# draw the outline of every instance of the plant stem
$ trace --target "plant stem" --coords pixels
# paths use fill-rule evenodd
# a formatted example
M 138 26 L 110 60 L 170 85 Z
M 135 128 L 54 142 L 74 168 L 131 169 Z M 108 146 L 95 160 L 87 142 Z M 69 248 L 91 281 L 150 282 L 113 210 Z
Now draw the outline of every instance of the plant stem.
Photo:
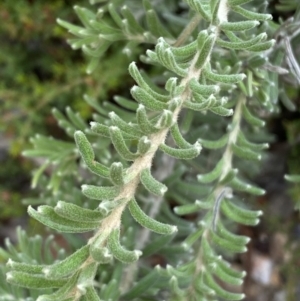
M 201 16 L 198 14 L 197 13 L 183 30 L 176 41 L 173 45 L 174 47 L 178 47 L 184 44 L 191 34 L 195 29 L 198 25 L 201 19 Z

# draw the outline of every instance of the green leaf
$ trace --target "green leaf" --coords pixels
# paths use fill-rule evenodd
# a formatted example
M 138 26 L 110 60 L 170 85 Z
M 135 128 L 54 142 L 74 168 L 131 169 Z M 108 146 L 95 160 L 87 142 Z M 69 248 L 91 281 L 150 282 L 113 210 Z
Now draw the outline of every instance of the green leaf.
M 159 129 L 163 129 L 171 127 L 174 123 L 173 114 L 170 110 L 163 110 L 162 114 L 160 115 L 158 120 L 155 125 L 155 127 Z
M 247 249 L 244 244 L 234 243 L 232 241 L 228 241 L 228 240 L 222 237 L 215 233 L 216 232 L 211 231 L 210 234 L 211 239 L 214 243 L 225 251 L 227 251 L 233 253 L 243 253 L 247 251 Z
M 121 205 L 125 203 L 126 201 L 126 199 L 120 198 L 122 199 L 113 200 L 103 201 L 99 204 L 98 209 L 103 215 L 108 215 L 112 210 Z
M 217 74 L 210 71 L 206 69 L 204 69 L 203 72 L 205 77 L 210 80 L 215 82 L 219 82 L 227 84 L 232 84 L 237 83 L 240 81 L 241 81 L 246 78 L 246 75 L 244 74 Z
M 247 10 L 239 6 L 231 6 L 232 10 L 237 13 L 248 19 L 252 20 L 261 21 L 267 21 L 272 19 L 272 15 L 270 14 L 264 14 L 253 12 L 249 10 Z
M 239 191 L 244 191 L 254 195 L 264 195 L 266 191 L 253 185 L 249 183 L 245 182 L 240 179 L 236 177 L 229 183 L 232 188 Z
M 131 90 L 130 89 L 132 95 L 135 100 L 141 104 L 142 104 L 148 109 L 154 111 L 161 111 L 168 108 L 168 106 L 166 102 L 163 102 L 156 99 L 145 90 L 135 85 L 136 86 L 133 86 Z
M 111 165 L 110 170 L 110 177 L 114 185 L 119 186 L 125 185 L 124 184 L 124 175 L 123 166 L 121 162 L 115 162 Z
M 248 48 L 247 47 L 247 51 L 258 52 L 262 52 L 267 50 L 274 46 L 274 45 L 276 41 L 276 40 L 273 39 L 268 41 L 261 43 L 256 44 L 258 45 L 254 45 Z
M 178 123 L 175 123 L 170 129 L 172 137 L 174 141 L 179 148 L 188 148 L 192 146 L 190 143 L 185 140 L 180 132 L 178 125 Z
M 86 287 L 90 285 L 93 281 L 96 275 L 97 270 L 99 265 L 94 262 L 93 261 L 89 263 L 89 260 L 82 269 L 81 267 L 81 270 L 78 279 L 78 283 L 77 287 L 81 292 L 85 293 L 86 291 Z
M 201 238 L 205 229 L 204 227 L 200 227 L 195 231 L 188 235 L 185 239 L 181 244 L 186 251 L 189 250 L 190 250 L 194 243 L 196 243 L 198 240 L 199 242 L 200 236 Z
M 259 143 L 253 143 L 249 142 L 242 132 L 241 131 L 238 135 L 237 142 L 240 146 L 249 148 L 250 149 L 254 151 L 257 151 L 265 149 L 269 147 L 269 144 L 267 143 L 257 144 Z
M 179 215 L 184 215 L 199 212 L 201 208 L 202 209 L 207 210 L 211 208 L 212 207 L 212 203 L 208 201 L 206 202 L 197 200 L 192 204 L 188 204 L 174 207 L 174 212 Z
M 168 69 L 172 71 L 182 77 L 188 76 L 187 75 L 187 69 L 182 67 L 178 64 L 174 55 L 169 47 L 166 47 L 165 43 L 163 39 L 164 38 L 159 38 L 157 43 L 155 49 L 157 56 L 157 60 L 164 66 Z M 147 51 L 148 56 L 149 55 L 150 51 Z
M 198 140 L 204 148 L 211 149 L 219 149 L 225 147 L 228 141 L 228 134 L 224 134 L 220 139 L 214 141 L 206 140 L 199 138 Z
M 170 92 L 171 95 L 174 95 L 177 87 L 178 82 L 178 78 L 176 77 L 171 77 L 166 81 L 165 88 L 168 92 Z
M 178 231 L 176 226 L 174 226 L 166 224 L 159 222 L 145 214 L 134 199 L 132 199 L 129 203 L 129 209 L 131 214 L 136 221 L 144 227 L 149 229 L 154 232 L 157 233 L 165 235 L 170 235 Z
M 161 22 L 158 17 L 156 13 L 153 9 L 149 9 L 147 10 L 146 11 L 146 19 L 149 30 L 154 36 L 159 37 L 163 36 L 165 37 L 169 37 L 171 38 L 172 36 L 168 30 L 166 28 Z
M 201 49 L 195 65 L 197 67 L 195 68 L 201 69 L 206 63 L 209 58 L 215 42 L 216 34 L 210 34 L 205 41 L 203 45 L 201 45 Z
M 74 113 L 74 111 L 69 107 L 66 108 L 66 113 L 68 117 L 75 127 L 83 131 L 86 129 L 86 124 L 82 118 L 81 117 L 79 113 Z
M 241 217 L 247 220 L 252 221 L 253 221 L 253 225 L 255 225 L 257 224 L 257 220 L 263 213 L 261 210 L 255 211 L 244 208 L 230 201 L 225 200 L 224 209 Z
M 120 96 L 114 96 L 114 98 L 115 102 L 119 104 L 122 107 L 128 110 L 136 112 L 135 111 L 137 110 L 138 106 L 138 104 L 133 100 L 128 99 Z
M 47 278 L 52 279 L 56 279 L 64 277 L 73 273 L 77 271 L 80 267 L 87 259 L 89 256 L 89 245 L 85 245 L 74 253 L 69 256 L 65 259 L 59 262 L 49 266 L 47 266 L 43 268 L 43 272 L 46 277 Z
M 132 62 L 129 66 L 129 72 L 133 78 L 134 78 L 138 85 L 153 97 L 157 100 L 164 102 L 166 102 L 170 100 L 170 96 L 161 94 L 153 90 L 143 78 L 137 67 L 135 62 Z
M 217 85 L 203 85 L 198 82 L 195 78 L 194 78 L 189 81 L 189 86 L 193 92 L 208 97 L 212 94 L 215 94 L 219 92 L 220 91 L 220 87 Z
M 93 244 L 90 247 L 90 254 L 93 259 L 97 262 L 103 264 L 111 263 L 113 258 L 112 255 L 107 248 L 103 247 L 99 247 Z
M 254 0 L 228 0 L 228 4 L 231 6 L 233 6 L 242 5 L 252 1 Z
M 279 97 L 282 103 L 288 110 L 292 111 L 296 111 L 297 108 L 296 107 L 293 101 L 290 99 L 285 91 L 285 90 L 282 89 L 279 93 Z
M 119 195 L 120 189 L 116 187 L 113 186 L 109 187 L 89 185 L 84 184 L 84 185 L 81 186 L 82 190 L 82 193 L 89 198 L 99 200 L 106 200 L 113 199 Z
M 16 271 L 11 271 L 6 274 L 6 278 L 7 282 L 16 285 L 31 289 L 37 289 L 42 290 L 40 289 L 58 288 L 65 284 L 67 280 L 63 279 L 46 279 L 44 276 L 40 275 L 32 274 Z
M 248 123 L 254 126 L 256 126 L 261 127 L 265 125 L 265 121 L 262 120 L 252 115 L 252 114 L 249 110 L 245 104 L 244 106 L 243 104 L 242 109 L 243 116 Z
M 56 291 L 54 293 L 45 295 L 40 295 L 37 299 L 37 301 L 73 301 L 74 298 L 72 297 L 68 297 L 69 294 L 70 296 L 70 291 L 72 291 L 76 285 L 77 283 L 79 272 L 75 272 L 67 281 L 67 282 Z
M 228 275 L 234 278 L 240 279 L 245 277 L 246 276 L 246 272 L 244 271 L 239 271 L 231 267 L 229 263 L 228 262 L 223 260 L 220 256 L 215 259 L 217 259 L 217 263 L 220 268 Z
M 137 150 L 140 155 L 144 155 L 145 154 L 150 150 L 151 146 L 151 141 L 147 136 L 143 136 L 140 140 L 139 138 L 138 147 L 137 145 Z
M 183 149 L 176 149 L 168 146 L 164 144 L 161 144 L 159 147 L 160 150 L 172 157 L 174 157 L 178 159 L 189 160 L 190 160 L 198 156 L 202 148 L 201 147 L 200 143 L 196 142 L 192 147 Z
M 185 101 L 183 105 L 187 108 L 196 111 L 203 111 L 208 109 L 216 102 L 216 98 L 212 95 L 207 99 L 201 100 L 203 101 L 196 99 L 201 95 L 197 95 L 197 97 L 194 92 L 193 94 L 193 98 L 198 102 Z
M 141 171 L 140 178 L 142 183 L 147 190 L 152 193 L 159 196 L 163 196 L 167 190 L 168 188 L 163 184 L 158 181 L 151 175 L 151 171 L 150 168 L 147 168 Z
M 24 273 L 35 274 L 42 274 L 43 268 L 46 266 L 44 265 L 30 264 L 19 262 L 14 261 L 9 258 L 7 262 L 7 267 L 15 271 L 26 272 Z
M 82 158 L 89 169 L 92 172 L 100 176 L 107 178 L 109 177 L 109 169 L 105 166 L 100 163 L 95 161 L 95 155 L 92 147 L 88 140 L 83 132 L 79 131 L 76 131 L 74 135 L 75 141 Z
M 83 220 L 87 222 L 99 222 L 104 218 L 103 214 L 96 210 L 92 210 L 78 206 L 74 204 L 62 201 L 58 201 L 57 205 L 54 207 L 54 211 L 59 215 L 64 218 L 66 218 L 73 221 Z
M 260 54 L 256 54 L 248 58 L 248 63 L 246 64 L 253 68 L 257 68 L 262 66 L 266 63 L 267 59 L 267 57 Z
M 219 262 L 215 262 L 211 264 L 210 265 L 211 269 L 218 278 L 225 282 L 233 285 L 237 285 L 239 286 L 243 284 L 243 279 L 235 277 L 232 276 L 227 273 L 226 272 L 218 263 Z
M 267 35 L 266 33 L 261 33 L 261 34 L 253 38 L 246 41 L 236 42 L 229 41 L 225 41 L 219 38 L 217 40 L 217 44 L 222 47 L 231 49 L 240 50 L 247 50 L 256 49 L 250 47 L 258 46 L 261 41 L 266 39 Z
M 251 149 L 244 147 L 246 146 L 241 147 L 235 144 L 231 144 L 231 148 L 234 154 L 239 157 L 243 159 L 251 160 L 255 160 L 260 161 L 262 158 L 261 154 L 256 151 L 252 151 Z
M 126 133 L 128 133 L 134 137 L 139 138 L 143 135 L 142 134 L 138 126 L 131 123 L 127 123 L 114 112 L 111 112 L 108 114 L 114 126 L 118 127 L 120 130 Z
M 234 244 L 241 245 L 245 245 L 249 243 L 250 239 L 250 238 L 245 236 L 239 235 L 237 235 L 227 230 L 221 222 L 222 221 L 218 221 L 217 226 L 217 232 L 219 236 Z
M 196 54 L 197 48 L 197 41 L 194 41 L 186 45 L 179 47 L 170 47 L 171 50 L 176 59 L 177 62 L 187 62 L 191 60 L 194 56 Z
M 109 127 L 105 125 L 101 124 L 97 122 L 90 122 L 91 128 L 91 130 L 95 133 L 105 137 L 110 138 L 110 136 Z
M 238 22 L 223 22 L 220 24 L 220 28 L 223 30 L 234 31 L 240 31 L 249 30 L 259 25 L 261 23 L 258 21 L 240 21 Z
M 211 13 L 209 9 L 204 6 L 202 6 L 201 2 L 196 0 L 186 0 L 187 4 L 194 10 L 200 14 L 206 21 L 210 22 L 211 20 Z
M 119 28 L 122 28 L 123 26 L 122 18 L 121 18 L 119 14 L 116 10 L 115 5 L 113 3 L 109 3 L 108 6 L 108 10 L 112 18 Z
M 114 146 L 116 150 L 120 155 L 122 157 L 126 160 L 130 161 L 134 161 L 138 156 L 139 158 L 139 154 L 135 153 L 132 153 L 128 148 L 124 139 L 123 135 L 121 131 L 118 127 L 114 126 L 111 126 L 109 129 L 111 139 Z
M 138 250 L 130 251 L 127 250 L 123 248 L 120 244 L 119 238 L 120 234 L 120 229 L 113 229 L 111 233 L 108 238 L 108 247 L 111 253 L 112 253 L 114 257 L 122 262 L 126 263 L 130 263 L 138 260 L 138 259 L 142 254 L 142 252 Z
M 56 20 L 59 25 L 67 29 L 68 29 L 69 32 L 77 36 L 82 37 L 82 33 L 81 35 L 82 30 L 84 30 L 84 28 L 79 26 L 74 25 L 70 23 L 60 19 L 58 19 Z
M 207 270 L 204 275 L 205 282 L 212 290 L 216 292 L 216 294 L 222 298 L 223 299 L 232 301 L 236 300 L 240 300 L 244 298 L 246 296 L 243 294 L 232 293 L 227 291 L 222 288 L 217 283 L 213 278 L 211 274 L 210 274 Z
M 130 34 L 143 34 L 145 30 L 142 28 L 136 20 L 130 9 L 125 5 L 121 8 L 121 12 L 125 19 L 125 20 L 122 21 L 123 23 L 121 28 L 126 24 Z
M 285 175 L 284 178 L 288 181 L 292 182 L 293 183 L 299 183 L 300 181 L 300 175 Z
M 225 117 L 233 115 L 233 109 L 227 109 L 221 106 L 217 106 L 219 107 L 210 108 L 209 110 L 214 113 L 221 116 L 225 116 Z
M 159 129 L 154 126 L 148 118 L 145 106 L 140 104 L 136 112 L 137 120 L 137 122 L 139 126 L 141 131 L 145 134 L 152 134 L 159 131 Z
M 86 69 L 86 73 L 89 74 L 93 73 L 99 64 L 99 58 L 97 57 L 92 57 L 90 60 L 88 65 Z
M 91 11 L 85 8 L 80 7 L 76 5 L 75 4 L 74 9 L 75 11 L 80 20 L 86 28 L 91 28 L 90 21 L 95 19 L 96 17 L 96 15 Z
M 198 181 L 199 181 L 202 183 L 208 183 L 212 182 L 216 180 L 221 176 L 223 170 L 224 164 L 224 162 L 223 157 L 216 165 L 211 172 L 210 172 L 206 174 L 202 174 L 197 176 Z
M 69 121 L 60 111 L 55 108 L 53 108 L 52 111 L 52 113 L 54 117 L 58 122 L 58 124 L 69 136 L 73 136 L 73 135 L 76 130 L 76 129 Z
M 219 13 L 221 1 L 219 0 L 211 0 L 210 3 L 210 8 L 212 16 L 212 24 L 218 26 L 221 22 L 225 21 L 219 19 Z
M 30 206 L 28 208 L 28 212 L 30 216 L 31 216 L 43 224 L 49 227 L 61 232 L 72 233 L 78 233 L 87 232 L 91 231 L 95 229 L 99 226 L 99 223 L 94 222 L 74 221 L 69 220 L 62 217 L 56 213 L 52 207 L 44 205 L 45 206 L 39 206 L 37 211 Z

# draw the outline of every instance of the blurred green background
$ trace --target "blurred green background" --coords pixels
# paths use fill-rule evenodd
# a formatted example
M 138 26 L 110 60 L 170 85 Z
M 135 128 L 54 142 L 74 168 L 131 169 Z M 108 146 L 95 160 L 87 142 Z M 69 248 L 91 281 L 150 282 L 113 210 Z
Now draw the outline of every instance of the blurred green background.
M 79 0 L 55 0 L 51 1 L 37 0 L 19 0 L 15 1 L 5 0 L 0 2 L 0 16 L 1 20 L 0 33 L 1 46 L 0 53 L 0 109 L 1 113 L 0 126 L 0 224 L 16 216 L 24 215 L 26 208 L 22 204 L 21 199 L 36 193 L 30 190 L 30 174 L 36 164 L 20 155 L 23 150 L 30 147 L 29 138 L 35 134 L 50 135 L 57 138 L 70 140 L 58 126 L 50 111 L 54 107 L 63 112 L 68 106 L 79 113 L 86 120 L 90 120 L 93 111 L 83 100 L 83 93 L 104 100 L 121 90 L 126 88 L 130 79 L 127 74 L 128 58 L 117 49 L 111 48 L 105 59 L 101 61 L 96 71 L 91 76 L 85 73 L 86 61 L 81 52 L 72 50 L 66 41 L 70 36 L 67 31 L 56 24 L 56 19 L 60 18 L 74 23 L 80 24 L 72 9 L 75 4 L 89 7 L 88 1 Z M 113 60 L 113 68 L 110 67 Z

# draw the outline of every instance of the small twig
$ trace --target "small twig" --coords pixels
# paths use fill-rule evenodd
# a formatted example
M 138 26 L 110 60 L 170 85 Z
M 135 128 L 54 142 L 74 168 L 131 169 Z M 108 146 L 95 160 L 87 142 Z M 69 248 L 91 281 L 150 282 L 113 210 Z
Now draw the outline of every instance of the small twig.
M 176 41 L 173 45 L 174 47 L 178 47 L 182 45 L 187 40 L 198 25 L 201 19 L 201 18 L 200 14 L 196 14 L 188 24 L 183 30 Z

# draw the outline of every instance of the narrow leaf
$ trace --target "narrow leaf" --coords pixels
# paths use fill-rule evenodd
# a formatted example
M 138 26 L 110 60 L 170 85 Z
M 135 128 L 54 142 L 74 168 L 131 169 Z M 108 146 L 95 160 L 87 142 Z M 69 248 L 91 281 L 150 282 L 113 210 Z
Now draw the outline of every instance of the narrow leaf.
M 227 251 L 233 253 L 243 253 L 247 251 L 247 248 L 242 244 L 232 243 L 232 241 L 228 241 L 227 239 L 223 238 L 214 232 L 212 231 L 210 234 L 211 240 L 217 245 L 225 251 Z
M 159 222 L 152 218 L 146 215 L 136 202 L 135 199 L 132 199 L 129 204 L 129 209 L 131 214 L 136 221 L 144 227 L 149 229 L 154 232 L 165 235 L 170 235 L 177 231 L 177 227 Z
M 108 247 L 114 257 L 121 261 L 125 263 L 130 263 L 138 260 L 138 259 L 142 254 L 142 252 L 138 250 L 130 251 L 127 250 L 122 247 L 119 240 L 120 233 L 120 229 L 113 229 L 111 233 L 108 238 Z
M 167 191 L 167 187 L 163 184 L 158 181 L 151 175 L 151 171 L 150 168 L 145 168 L 141 173 L 140 178 L 142 183 L 147 190 L 152 193 L 159 196 L 163 196 L 166 191 Z
M 59 215 L 64 218 L 71 219 L 69 220 L 76 221 L 83 220 L 89 222 L 99 222 L 104 218 L 103 214 L 96 210 L 92 210 L 78 206 L 74 204 L 62 201 L 58 201 L 57 205 L 54 207 L 54 211 Z
M 66 280 L 64 279 L 46 279 L 44 276 L 40 275 L 35 275 L 27 273 L 16 271 L 11 271 L 6 274 L 6 279 L 9 283 L 27 288 L 32 289 L 41 289 L 58 288 L 65 284 Z
M 254 116 L 253 115 L 248 109 L 245 104 L 244 106 L 243 104 L 242 110 L 243 116 L 248 123 L 254 126 L 256 126 L 261 127 L 265 125 L 265 121 L 262 120 Z
M 100 176 L 108 178 L 109 174 L 109 169 L 105 166 L 98 162 L 94 161 L 95 157 L 95 155 L 93 149 L 91 145 L 87 139 L 84 133 L 80 131 L 76 131 L 74 135 L 75 141 L 77 145 L 79 151 L 82 157 L 82 158 L 89 169 L 94 173 Z
M 99 200 L 103 200 L 114 199 L 119 194 L 119 190 L 118 188 L 113 186 L 111 187 L 98 186 L 90 185 L 83 185 L 81 186 L 83 194 L 89 198 Z
M 196 142 L 192 147 L 183 149 L 176 149 L 168 146 L 164 144 L 159 145 L 159 149 L 170 156 L 177 158 L 177 159 L 190 160 L 198 156 L 202 148 L 199 142 Z
M 57 278 L 61 278 L 68 275 L 73 273 L 79 269 L 82 264 L 86 261 L 89 255 L 89 246 L 85 245 L 74 253 L 69 256 L 65 259 L 59 262 L 49 266 L 43 268 L 43 273 L 45 274 L 46 278 L 53 279 Z
M 232 293 L 225 290 L 220 286 L 216 282 L 208 271 L 206 271 L 205 274 L 205 281 L 210 288 L 215 291 L 217 295 L 218 295 L 223 299 L 232 301 L 237 300 L 242 300 L 245 296 L 244 294 Z
M 99 226 L 99 223 L 92 222 L 74 221 L 69 220 L 64 218 L 57 214 L 52 207 L 44 205 L 46 206 L 39 206 L 37 211 L 30 206 L 28 208 L 28 212 L 30 216 L 31 216 L 43 224 L 58 231 L 69 233 L 77 233 L 88 232 L 93 230 Z
M 256 221 L 257 223 L 257 219 L 264 213 L 261 210 L 255 211 L 248 209 L 242 207 L 230 201 L 225 200 L 224 208 L 226 207 L 227 210 L 232 212 L 239 216 L 248 220 L 253 220 L 253 221 L 254 226 Z
M 259 25 L 260 24 L 259 21 L 240 21 L 238 22 L 223 22 L 220 24 L 220 28 L 223 30 L 236 31 L 242 31 L 251 29 Z
M 167 109 L 168 106 L 166 102 L 162 102 L 158 100 L 157 100 L 152 96 L 145 90 L 137 86 L 135 86 L 131 89 L 131 93 L 135 100 L 140 103 L 142 104 L 150 110 L 155 111 L 160 111 L 164 109 Z
M 120 186 L 124 184 L 124 175 L 123 166 L 121 162 L 115 162 L 111 165 L 110 170 L 110 177 L 114 185 L 115 184 L 116 186 Z
M 137 122 L 142 132 L 146 134 L 151 134 L 156 132 L 160 129 L 157 128 L 149 121 L 145 107 L 145 106 L 140 104 L 136 112 L 137 118 Z
M 223 170 L 224 162 L 223 157 L 216 165 L 211 172 L 210 172 L 206 174 L 202 174 L 197 176 L 198 181 L 199 181 L 202 183 L 208 183 L 212 182 L 216 180 L 220 177 Z
M 243 80 L 247 76 L 244 74 L 219 74 L 213 73 L 210 71 L 206 69 L 204 69 L 203 72 L 206 78 L 210 80 L 215 82 L 219 82 L 229 84 L 233 84 Z
M 123 135 L 121 131 L 118 127 L 114 126 L 111 126 L 109 129 L 110 134 L 112 142 L 115 148 L 120 155 L 121 156 L 126 160 L 130 161 L 134 161 L 139 155 L 139 154 L 132 153 L 128 148 L 124 139 Z

